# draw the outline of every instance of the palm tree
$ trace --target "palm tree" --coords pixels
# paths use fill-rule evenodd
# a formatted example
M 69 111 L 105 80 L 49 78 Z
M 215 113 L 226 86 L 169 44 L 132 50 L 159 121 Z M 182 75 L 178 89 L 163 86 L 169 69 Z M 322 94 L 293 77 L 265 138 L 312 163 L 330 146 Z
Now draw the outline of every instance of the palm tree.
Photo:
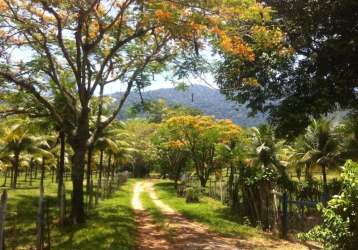
M 253 204 L 256 211 L 256 215 L 259 220 L 263 220 L 267 228 L 270 224 L 269 214 L 268 211 L 272 211 L 273 216 L 272 223 L 273 230 L 277 230 L 276 226 L 278 221 L 278 211 L 274 192 L 278 185 L 278 178 L 284 180 L 288 179 L 284 162 L 280 161 L 280 155 L 281 151 L 284 147 L 285 141 L 276 139 L 272 128 L 266 124 L 258 128 L 252 128 L 253 133 L 252 134 L 251 151 L 248 155 L 248 159 L 249 165 L 254 166 L 261 170 L 262 174 L 261 186 L 260 184 L 258 195 L 262 197 L 256 197 L 256 201 L 262 204 Z
M 322 171 L 323 183 L 324 201 L 326 201 L 328 193 L 327 178 L 327 168 L 335 165 L 337 158 L 338 154 L 339 144 L 337 137 L 332 128 L 330 121 L 323 119 L 318 119 L 320 120 L 313 119 L 311 123 L 307 128 L 303 138 L 304 142 L 304 147 L 305 153 L 300 161 L 311 166 L 316 165 L 320 166 Z
M 12 181 L 12 188 L 16 188 L 17 183 L 17 179 L 19 171 L 21 153 L 25 151 L 30 150 L 34 145 L 35 139 L 31 132 L 31 125 L 28 119 L 24 119 L 26 120 L 20 119 L 14 119 L 7 122 L 7 128 L 5 128 L 3 132 L 3 136 L 2 140 L 4 145 L 2 151 L 9 153 L 12 157 L 11 158 L 11 163 L 13 168 Z
M 338 126 L 337 130 L 339 134 L 340 138 L 343 143 L 342 144 L 341 153 L 340 157 L 345 160 L 346 159 L 351 159 L 354 161 L 358 161 L 358 112 L 354 113 L 353 113 L 349 116 Z
M 285 141 L 276 139 L 274 133 L 273 129 L 268 125 L 264 125 L 258 128 L 252 128 L 253 132 L 252 143 L 253 151 L 251 154 L 251 159 L 255 165 L 260 166 L 263 170 L 273 169 L 277 170 L 281 174 L 285 174 L 284 162 L 280 161 L 280 157 L 281 152 L 284 147 Z
M 307 151 L 306 148 L 305 142 L 304 135 L 299 135 L 295 140 L 292 145 L 287 145 L 285 149 L 287 153 L 286 158 L 287 164 L 290 168 L 294 168 L 296 171 L 297 177 L 300 182 L 301 180 L 301 176 L 303 168 L 305 172 L 305 179 L 306 181 L 311 179 L 312 178 L 311 173 L 311 168 L 312 164 L 308 161 L 302 161 L 302 159 L 305 155 Z

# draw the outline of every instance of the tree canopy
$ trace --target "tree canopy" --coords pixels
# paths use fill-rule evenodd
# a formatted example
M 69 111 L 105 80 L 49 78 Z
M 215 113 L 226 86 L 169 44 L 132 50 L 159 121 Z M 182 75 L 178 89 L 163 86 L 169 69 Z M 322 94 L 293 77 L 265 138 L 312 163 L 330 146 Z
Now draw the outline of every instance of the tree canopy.
M 309 123 L 311 116 L 318 118 L 322 115 L 336 110 L 338 106 L 343 109 L 357 109 L 358 98 L 357 91 L 358 84 L 357 63 L 358 30 L 356 26 L 358 7 L 357 2 L 352 0 L 329 1 L 290 0 L 286 1 L 268 0 L 264 1 L 276 11 L 272 19 L 271 25 L 279 27 L 285 35 L 282 38 L 290 52 L 285 57 L 281 57 L 282 51 L 273 50 L 263 33 L 259 33 L 264 44 L 268 44 L 263 51 L 260 46 L 255 52 L 257 56 L 254 63 L 246 62 L 235 56 L 227 56 L 218 69 L 217 79 L 222 90 L 228 97 L 241 103 L 246 103 L 253 113 L 260 112 L 266 112 L 271 123 L 276 126 L 280 135 L 292 137 L 302 132 Z

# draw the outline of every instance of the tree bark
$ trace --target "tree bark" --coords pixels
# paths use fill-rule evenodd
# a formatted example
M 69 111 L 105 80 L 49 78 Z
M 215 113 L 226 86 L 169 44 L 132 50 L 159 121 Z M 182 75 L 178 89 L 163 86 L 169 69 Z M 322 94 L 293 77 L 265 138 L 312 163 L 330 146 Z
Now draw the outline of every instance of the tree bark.
M 6 167 L 4 174 L 4 181 L 2 186 L 5 187 L 7 182 L 8 170 Z
M 41 173 L 41 184 L 43 187 L 43 184 L 45 176 L 45 166 L 46 162 L 45 164 L 45 159 L 43 156 L 42 160 Z
M 12 188 L 16 189 L 17 184 L 17 180 L 19 167 L 19 162 L 20 152 L 16 151 L 14 153 L 14 165 L 13 163 L 14 170 L 13 177 Z
M 60 195 L 59 199 L 60 199 L 59 205 L 60 209 L 59 208 L 60 221 L 60 225 L 64 225 L 65 218 L 66 214 L 65 215 L 66 210 L 66 206 L 65 191 L 65 186 L 63 182 L 62 185 L 60 189 Z
M 58 194 L 59 202 L 61 199 L 61 190 L 64 182 L 63 177 L 64 179 L 65 160 L 65 141 L 66 137 L 64 132 L 62 130 L 59 134 L 60 144 L 60 155 L 58 171 Z
M 232 210 L 235 206 L 234 201 L 234 195 L 233 190 L 234 190 L 233 186 L 234 182 L 234 167 L 232 163 L 230 165 L 230 172 L 228 182 L 228 186 L 229 200 Z
M 104 151 L 102 150 L 100 151 L 100 155 L 99 170 L 98 185 L 98 187 L 101 187 L 102 178 L 103 164 L 103 159 Z
M 91 171 L 92 173 L 91 163 L 92 165 L 92 155 L 93 149 L 91 146 L 88 150 L 87 155 L 87 164 L 86 181 L 86 189 L 88 194 L 90 191 L 91 175 L 92 177 Z
M 108 157 L 107 172 L 107 179 L 109 179 L 111 168 L 111 163 L 112 155 L 110 152 Z
M 32 158 L 30 161 L 30 176 L 29 185 L 32 186 L 33 175 L 32 171 L 33 173 L 33 165 L 34 163 Z
M 44 197 L 44 190 L 43 183 L 41 180 L 40 185 L 40 191 L 39 204 L 37 218 L 37 240 L 36 249 L 39 250 L 43 250 L 44 248 L 44 229 L 45 225 L 44 216 L 44 202 L 45 204 Z
M 326 171 L 326 166 L 324 165 L 322 165 L 322 169 L 323 183 L 323 204 L 325 205 L 327 204 L 328 194 L 327 178 Z
M 71 134 L 71 133 L 66 135 L 69 136 L 69 140 L 70 144 L 74 152 L 72 159 L 72 182 L 73 186 L 72 195 L 72 205 L 71 216 L 73 224 L 81 224 L 85 223 L 84 195 L 83 189 L 84 171 L 86 157 L 86 153 L 88 146 L 90 136 L 89 129 L 89 112 L 88 103 L 86 100 L 86 93 L 81 93 L 84 95 L 82 102 L 81 100 L 82 109 L 78 119 L 78 122 L 75 135 Z
M 84 145 L 79 145 L 78 147 L 74 147 L 74 153 L 72 161 L 73 166 L 72 167 L 72 181 L 73 185 L 72 198 L 72 209 L 71 214 L 72 220 L 74 224 L 81 224 L 85 222 L 84 200 L 83 191 L 83 187 L 85 158 L 86 150 Z
M 0 250 L 4 250 L 5 248 L 5 240 L 4 236 L 5 226 L 6 213 L 7 205 L 7 201 L 8 195 L 7 197 L 7 192 L 8 191 L 4 190 L 1 197 L 0 215 Z

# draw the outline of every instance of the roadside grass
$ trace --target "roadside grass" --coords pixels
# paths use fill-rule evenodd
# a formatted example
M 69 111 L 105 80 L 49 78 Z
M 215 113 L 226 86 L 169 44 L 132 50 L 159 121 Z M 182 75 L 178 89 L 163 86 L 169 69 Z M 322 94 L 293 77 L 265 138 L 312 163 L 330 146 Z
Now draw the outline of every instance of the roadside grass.
M 44 181 L 46 203 L 48 204 L 50 229 L 51 249 L 71 250 L 78 249 L 94 249 L 98 250 L 105 249 L 134 249 L 136 234 L 136 223 L 134 219 L 134 213 L 131 207 L 131 199 L 134 180 L 129 180 L 111 197 L 105 200 L 99 202 L 98 206 L 88 211 L 88 216 L 86 224 L 78 226 L 65 225 L 64 227 L 59 227 L 58 223 L 57 184 L 48 177 Z M 19 188 L 15 190 L 8 188 L 8 205 L 6 219 L 5 242 L 7 249 L 35 249 L 36 241 L 36 220 L 38 204 L 39 190 L 39 180 L 33 180 L 32 188 L 24 182 L 23 175 L 19 180 Z M 66 181 L 66 193 L 67 215 L 70 213 L 69 208 L 72 186 L 71 182 Z M 45 241 L 47 244 L 47 237 Z
M 257 229 L 246 225 L 240 224 L 238 218 L 232 215 L 229 208 L 228 208 L 220 202 L 208 197 L 201 197 L 199 203 L 186 203 L 185 199 L 177 196 L 173 183 L 169 181 L 160 181 L 154 185 L 156 191 L 160 199 L 161 199 L 177 211 L 187 218 L 204 224 L 208 226 L 210 230 L 228 236 L 239 236 L 243 238 L 255 237 L 256 238 L 267 237 Z

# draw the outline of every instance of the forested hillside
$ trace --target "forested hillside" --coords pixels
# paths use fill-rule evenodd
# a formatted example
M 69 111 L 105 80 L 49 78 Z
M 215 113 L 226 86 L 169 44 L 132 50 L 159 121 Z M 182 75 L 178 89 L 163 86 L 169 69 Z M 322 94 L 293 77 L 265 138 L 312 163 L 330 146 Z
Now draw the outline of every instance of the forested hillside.
M 213 115 L 219 119 L 230 119 L 243 126 L 254 126 L 264 122 L 265 119 L 263 115 L 258 115 L 254 117 L 248 117 L 248 109 L 243 105 L 239 105 L 226 99 L 224 95 L 222 95 L 218 89 L 214 89 L 201 85 L 194 85 L 185 91 L 179 91 L 174 88 L 166 88 L 144 92 L 143 95 L 144 100 L 151 100 L 164 99 L 169 104 L 179 104 L 195 108 L 201 110 L 206 115 Z M 140 97 L 138 93 L 132 92 L 129 96 L 125 104 L 124 110 L 125 110 L 132 105 L 140 102 Z M 120 93 L 116 93 L 112 95 L 117 99 L 123 95 Z M 125 119 L 125 112 L 122 112 L 121 117 Z M 194 95 L 192 99 L 192 94 Z

